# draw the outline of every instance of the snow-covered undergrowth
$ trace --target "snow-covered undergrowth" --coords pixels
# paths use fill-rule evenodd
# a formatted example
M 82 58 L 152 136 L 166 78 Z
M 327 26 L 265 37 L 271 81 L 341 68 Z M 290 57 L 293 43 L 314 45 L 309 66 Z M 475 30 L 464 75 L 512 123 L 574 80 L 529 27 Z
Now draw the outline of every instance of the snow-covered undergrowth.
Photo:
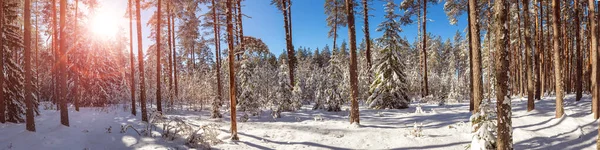
M 17 149 L 21 150 L 42 149 L 183 149 L 206 148 L 204 144 L 209 144 L 211 148 L 224 149 L 442 149 L 446 150 L 463 149 L 472 142 L 471 124 L 469 120 L 471 114 L 466 103 L 457 104 L 447 103 L 444 107 L 433 104 L 422 104 L 421 108 L 425 113 L 415 114 L 416 104 L 411 104 L 410 108 L 401 110 L 371 110 L 361 107 L 360 112 L 361 125 L 357 128 L 349 125 L 346 107 L 343 107 L 341 112 L 329 112 L 321 110 L 312 110 L 312 106 L 306 105 L 296 112 L 283 112 L 281 118 L 273 119 L 270 113 L 263 113 L 259 116 L 251 116 L 247 122 L 238 122 L 238 130 L 240 141 L 230 141 L 228 112 L 224 111 L 224 119 L 209 119 L 210 111 L 206 110 L 198 112 L 185 109 L 178 109 L 164 113 L 162 123 L 155 123 L 150 136 L 138 135 L 148 126 L 140 121 L 140 116 L 133 116 L 119 106 L 104 108 L 82 108 L 80 112 L 70 110 L 71 127 L 60 126 L 59 111 L 41 109 L 40 116 L 36 117 L 37 133 L 25 131 L 25 124 L 0 124 L 0 149 Z M 590 96 L 585 96 L 581 102 L 574 102 L 574 95 L 568 95 L 565 100 L 565 117 L 554 119 L 554 98 L 550 97 L 536 102 L 536 110 L 526 113 L 526 101 L 513 100 L 514 149 L 594 149 L 598 126 L 590 112 Z M 122 126 L 128 126 L 124 133 L 119 132 Z M 418 128 L 418 137 L 410 134 Z M 495 101 L 490 105 L 495 109 Z M 111 133 L 107 132 L 107 128 L 111 128 Z M 430 113 L 433 109 L 437 113 Z

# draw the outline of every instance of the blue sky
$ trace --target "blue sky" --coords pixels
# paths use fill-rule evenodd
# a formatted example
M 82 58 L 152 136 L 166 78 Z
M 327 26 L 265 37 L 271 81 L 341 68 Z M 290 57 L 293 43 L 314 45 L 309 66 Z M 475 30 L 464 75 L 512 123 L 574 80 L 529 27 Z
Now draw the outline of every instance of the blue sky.
M 326 36 L 329 30 L 325 20 L 326 16 L 324 13 L 324 0 L 295 0 L 292 5 L 293 41 L 295 47 L 303 46 L 304 47 L 309 47 L 313 49 L 319 47 L 320 49 L 327 44 L 331 46 L 334 40 Z M 283 26 L 283 15 L 274 6 L 270 5 L 270 0 L 247 0 L 243 2 L 245 6 L 242 11 L 253 18 L 244 18 L 244 34 L 247 35 L 261 38 L 269 47 L 272 52 L 277 56 L 285 49 L 285 32 Z M 443 2 L 439 4 L 428 7 L 428 15 L 427 32 L 431 33 L 434 35 L 439 35 L 444 39 L 453 37 L 457 30 L 463 31 L 466 27 L 467 23 L 467 19 L 466 14 L 460 17 L 458 24 L 454 25 L 450 24 L 443 10 Z M 369 13 L 373 15 L 369 20 L 370 24 L 371 38 L 377 38 L 383 34 L 375 31 L 378 25 L 384 18 L 384 2 L 377 0 L 373 0 L 370 7 L 374 9 Z M 418 29 L 416 21 L 414 25 L 403 26 L 404 33 L 399 33 L 411 42 L 415 39 Z M 364 23 L 361 15 L 356 17 L 356 30 L 357 42 L 362 41 L 364 34 L 362 31 Z M 339 37 L 338 46 L 343 41 L 348 41 L 348 33 L 347 28 L 341 28 L 338 32 Z M 395 0 L 398 5 L 402 0 Z
M 243 7 L 242 12 L 251 17 L 243 19 L 244 35 L 256 37 L 261 39 L 268 45 L 271 52 L 277 56 L 282 53 L 285 48 L 285 32 L 283 26 L 283 16 L 275 6 L 270 5 L 270 0 L 246 0 L 242 2 Z M 326 45 L 332 46 L 333 39 L 327 37 L 328 28 L 325 20 L 326 16 L 324 13 L 324 0 L 294 0 L 292 5 L 293 41 L 295 47 L 323 48 Z M 443 10 L 443 2 L 435 5 L 429 5 L 428 10 L 428 15 L 427 32 L 432 34 L 441 36 L 443 40 L 453 37 L 458 29 L 461 32 L 465 29 L 467 21 L 466 14 L 460 17 L 457 25 L 450 25 L 446 15 Z M 381 36 L 381 32 L 376 32 L 377 25 L 383 20 L 384 10 L 384 2 L 377 0 L 373 0 L 370 7 L 374 9 L 370 11 L 371 16 L 369 20 L 370 24 L 371 38 L 377 38 Z M 144 51 L 151 43 L 147 37 L 149 34 L 149 28 L 146 23 L 154 9 L 142 11 L 142 23 Z M 114 8 L 119 16 L 114 17 L 121 17 L 127 5 L 127 1 L 115 0 L 102 1 L 104 6 Z M 416 21 L 414 25 L 403 26 L 403 31 L 400 35 L 407 38 L 411 43 L 414 41 L 418 31 Z M 364 34 L 362 30 L 364 24 L 362 20 L 362 16 L 356 16 L 356 30 L 357 42 L 362 41 Z M 347 28 L 342 28 L 338 30 L 338 46 L 343 41 L 347 41 L 348 33 Z M 403 0 L 394 1 L 398 4 Z M 127 21 L 123 26 L 128 27 Z

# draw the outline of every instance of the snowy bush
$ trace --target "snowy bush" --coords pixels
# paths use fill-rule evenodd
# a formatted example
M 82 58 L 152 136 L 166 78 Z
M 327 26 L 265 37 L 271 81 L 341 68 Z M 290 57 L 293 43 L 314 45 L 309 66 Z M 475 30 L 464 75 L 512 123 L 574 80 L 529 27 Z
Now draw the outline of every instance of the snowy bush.
M 422 125 L 423 127 L 422 123 L 418 124 L 415 122 L 412 129 L 410 131 L 410 135 L 413 137 L 421 137 L 423 136 L 422 129 Z
M 483 101 L 481 105 L 478 113 L 473 114 L 470 118 L 472 125 L 472 141 L 470 145 L 471 150 L 481 150 L 496 149 L 496 123 L 495 116 L 493 116 L 493 110 L 486 101 Z
M 249 117 L 247 113 L 244 113 L 244 115 L 238 119 L 242 122 L 247 122 L 249 119 Z
M 417 107 L 415 109 L 415 114 L 419 114 L 424 113 L 422 109 L 420 104 L 417 104 Z
M 314 116 L 314 120 L 317 121 L 323 121 L 324 120 L 321 114 L 317 114 L 319 115 Z
M 217 138 L 219 134 L 218 125 L 214 124 L 207 124 L 209 125 L 205 125 L 198 129 L 192 132 L 186 139 L 186 145 L 187 145 L 193 148 L 204 149 L 210 149 L 211 145 L 215 145 L 223 142 L 221 140 Z

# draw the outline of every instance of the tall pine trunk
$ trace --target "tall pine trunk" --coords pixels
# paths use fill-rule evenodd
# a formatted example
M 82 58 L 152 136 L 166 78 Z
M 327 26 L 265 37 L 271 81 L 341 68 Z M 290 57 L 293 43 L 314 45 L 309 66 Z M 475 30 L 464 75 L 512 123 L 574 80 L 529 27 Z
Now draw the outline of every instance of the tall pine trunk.
M 142 42 L 141 19 L 141 13 L 140 0 L 136 0 L 136 18 L 137 36 L 138 46 L 137 44 L 138 52 L 139 75 L 140 85 L 140 101 L 142 117 L 142 121 L 148 122 L 148 119 L 146 105 L 146 101 L 145 80 L 144 64 L 143 55 Z
M 537 48 L 536 47 L 536 52 L 537 56 L 533 56 L 535 60 L 535 62 L 534 60 L 536 71 L 535 70 L 536 77 L 535 90 L 535 99 L 540 100 L 541 98 L 541 68 L 541 58 L 543 50 L 542 51 L 543 46 L 543 42 L 542 38 L 543 34 L 543 30 L 540 23 L 541 18 L 542 6 L 541 0 L 538 0 L 539 4 L 538 11 L 539 9 L 540 14 L 539 16 L 537 12 L 533 14 L 535 14 L 536 22 L 535 31 L 536 29 L 536 35 L 535 39 Z
M 239 138 L 237 134 L 236 111 L 236 100 L 235 77 L 235 72 L 234 57 L 235 53 L 234 48 L 233 25 L 232 21 L 233 17 L 233 11 L 234 11 L 232 7 L 233 3 L 232 0 L 227 0 L 227 25 L 228 39 L 229 53 L 228 57 L 229 63 L 228 62 L 229 68 L 229 76 L 230 104 L 231 102 L 230 106 L 231 118 L 230 116 L 231 124 L 231 139 L 235 141 L 239 140 Z
M 161 37 L 161 19 L 162 21 L 161 12 L 161 0 L 158 0 L 157 5 L 157 15 L 156 34 L 156 60 L 157 62 L 156 67 L 156 78 L 157 84 L 156 97 L 157 111 L 162 112 L 161 87 L 161 47 L 160 43 Z
M 470 38 L 470 44 L 472 57 L 471 62 L 472 69 L 471 71 L 473 76 L 471 85 L 473 89 L 472 93 L 473 97 L 473 113 L 477 113 L 479 109 L 480 104 L 483 99 L 483 93 L 482 66 L 480 46 L 480 37 L 479 25 L 476 21 L 478 20 L 477 0 L 469 0 L 469 34 L 474 38 Z
M 6 119 L 5 112 L 6 111 L 5 100 L 4 92 L 0 92 L 0 123 L 6 123 Z M 6 59 L 4 53 L 4 38 L 0 38 L 0 72 L 5 72 L 4 71 L 4 60 Z M 4 31 L 4 10 L 0 10 L 0 31 Z M 0 89 L 2 89 L 4 88 L 4 84 L 5 78 L 4 73 L 0 74 Z M 4 6 L 4 4 L 3 0 L 0 0 L 0 6 Z M 0 36 L 4 35 L 2 34 L 4 33 L 0 33 Z
M 221 77 L 220 72 L 221 66 L 220 68 L 221 63 L 220 58 L 221 60 L 220 51 L 220 38 L 218 24 L 219 24 L 216 11 L 218 7 L 216 1 L 212 0 L 212 6 L 213 24 L 215 48 L 216 66 L 217 89 L 217 99 L 213 102 L 212 106 L 213 105 L 212 109 L 213 109 L 212 113 L 211 118 L 221 118 L 222 116 L 219 111 L 220 105 L 221 107 L 222 96 Z
M 474 109 L 474 98 L 473 93 L 474 95 L 473 86 L 473 67 L 472 63 L 473 59 L 473 53 L 472 55 L 473 49 L 472 34 L 470 30 L 471 28 L 471 23 L 472 21 L 470 16 L 473 14 L 471 14 L 471 10 L 470 8 L 473 3 L 471 0 L 468 1 L 469 8 L 467 9 L 468 13 L 468 25 L 469 33 L 468 31 L 469 45 L 469 64 L 469 89 L 469 100 L 470 104 L 469 111 L 473 111 Z
M 129 33 L 130 41 L 130 55 L 131 79 L 131 102 L 132 100 L 131 107 L 131 114 L 135 116 L 137 112 L 136 110 L 135 97 L 135 73 L 133 47 L 133 32 L 132 21 L 133 19 L 132 0 L 127 1 L 129 2 L 128 8 L 129 10 L 129 29 L 130 35 Z
M 531 58 L 531 54 L 530 54 L 532 50 L 531 43 L 531 37 L 529 25 L 530 22 L 529 17 L 529 0 L 522 0 L 523 6 L 523 19 L 524 23 L 523 23 L 525 31 L 524 35 L 525 41 L 525 60 L 526 64 L 527 96 L 528 97 L 527 110 L 529 111 L 533 110 L 535 107 L 534 100 L 533 81 L 532 77 L 533 73 Z
M 427 58 L 427 48 L 426 44 L 427 40 L 426 23 L 427 17 L 427 0 L 423 0 L 423 26 L 422 30 L 423 30 L 422 49 L 422 56 L 423 54 L 422 63 L 422 67 L 423 65 L 422 72 L 423 76 L 422 85 L 422 97 L 429 95 L 428 86 Z
M 582 79 L 581 81 L 583 69 L 582 66 L 583 61 L 582 56 L 583 58 L 581 51 L 581 32 L 580 25 L 581 27 L 580 20 L 580 1 L 576 0 L 572 1 L 575 5 L 575 13 L 576 15 L 575 20 L 575 24 L 576 52 L 577 57 L 576 68 L 576 82 L 575 80 L 576 88 L 576 101 L 580 101 L 582 96 Z
M 560 39 L 561 30 L 559 26 L 560 26 L 560 1 L 558 0 L 552 0 L 553 16 L 553 38 L 554 42 L 553 46 L 554 52 L 553 56 L 554 58 L 554 69 L 555 67 L 554 75 L 555 81 L 556 103 L 556 118 L 558 118 L 562 117 L 563 113 L 563 96 L 562 77 L 560 69 L 561 68 L 560 53 L 561 44 Z
M 34 119 L 33 93 L 32 77 L 31 56 L 31 0 L 25 0 L 24 7 L 24 48 L 25 80 L 25 88 L 24 95 L 25 93 L 26 115 L 26 130 L 33 132 L 36 131 Z M 61 112 L 61 121 L 62 119 L 62 110 Z M 68 121 L 66 125 L 68 127 Z M 0 112 L 2 114 L 5 112 Z
M 167 53 L 168 65 L 168 81 L 169 83 L 168 87 L 169 99 L 169 104 L 172 108 L 174 103 L 173 90 L 173 67 L 172 52 L 172 45 L 173 47 L 171 32 L 172 32 L 171 27 L 172 26 L 171 19 L 172 15 L 171 4 L 172 1 L 168 1 L 166 2 L 167 6 L 167 31 L 168 43 L 167 41 L 168 47 Z
M 66 94 L 67 89 L 66 82 L 67 84 L 66 63 L 68 58 L 67 56 L 66 35 L 67 37 L 65 30 L 62 29 L 66 28 L 66 9 L 67 1 L 65 0 L 61 0 L 60 3 L 60 50 L 59 57 L 60 55 L 59 64 L 59 68 L 60 72 L 59 79 L 59 88 L 60 86 L 59 93 L 60 108 L 61 124 L 62 124 L 66 126 L 69 126 L 68 110 L 67 103 L 67 92 Z
M 291 10 L 291 5 L 287 3 L 290 0 L 282 0 L 282 5 L 283 10 L 282 10 L 284 17 L 284 26 L 286 34 L 286 39 L 287 55 L 289 63 L 289 68 L 288 66 L 289 72 L 289 78 L 291 86 L 295 85 L 294 79 L 295 59 L 295 53 L 292 45 L 291 32 L 291 21 L 288 20 L 291 20 L 289 13 L 291 13 L 290 8 Z
M 595 20 L 595 14 L 594 10 L 595 10 L 594 0 L 589 0 L 588 3 L 588 14 L 590 30 L 591 37 L 590 60 L 592 64 L 591 67 L 591 83 L 592 105 L 592 113 L 594 113 L 594 119 L 598 119 L 598 113 L 597 113 L 599 93 L 598 92 L 598 83 L 597 85 L 598 80 L 597 75 L 598 77 L 598 64 L 597 60 L 598 56 L 597 51 L 597 28 Z
M 357 79 L 357 66 L 356 43 L 355 25 L 354 10 L 354 0 L 346 0 L 346 9 L 348 25 L 348 30 L 350 45 L 350 63 L 349 70 L 350 74 L 351 98 L 351 103 L 350 122 L 351 124 L 355 123 L 360 124 L 359 116 L 358 99 L 357 101 L 358 96 Z
M 509 63 L 507 58 L 509 54 L 507 46 L 509 42 L 507 24 L 507 15 L 509 10 L 507 5 L 506 0 L 495 0 L 495 12 L 497 13 L 494 17 L 496 32 L 495 30 L 497 53 L 498 54 L 495 58 L 496 64 L 496 87 L 497 109 L 498 114 L 497 119 L 498 125 L 497 134 L 497 149 L 502 150 L 508 149 L 512 149 L 512 136 L 511 105 L 509 92 L 508 85 L 508 71 Z
M 177 67 L 179 63 L 177 61 L 177 56 L 176 47 L 175 27 L 175 16 L 174 14 L 171 18 L 171 24 L 172 22 L 171 29 L 172 27 L 171 32 L 173 46 L 172 49 L 173 64 L 174 88 L 174 97 L 177 98 L 178 96 L 178 72 Z
M 368 14 L 369 9 L 368 0 L 364 0 L 362 1 L 363 5 L 363 9 L 364 25 L 364 32 L 365 36 L 366 50 L 365 54 L 367 63 L 367 69 L 370 70 L 372 66 L 371 49 L 371 44 L 369 28 L 369 20 L 368 22 L 369 16 L 369 12 Z

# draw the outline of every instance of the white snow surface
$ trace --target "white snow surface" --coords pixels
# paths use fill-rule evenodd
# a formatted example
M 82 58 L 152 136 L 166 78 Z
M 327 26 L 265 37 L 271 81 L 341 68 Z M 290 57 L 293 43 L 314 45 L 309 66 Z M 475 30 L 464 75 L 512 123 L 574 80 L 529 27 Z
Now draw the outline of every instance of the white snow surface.
M 471 143 L 471 131 L 469 105 L 465 103 L 441 105 L 425 104 L 421 106 L 424 113 L 414 114 L 416 104 L 402 110 L 372 110 L 360 107 L 360 127 L 350 126 L 347 111 L 329 112 L 322 110 L 312 110 L 310 105 L 305 106 L 299 111 L 282 113 L 282 118 L 273 119 L 268 112 L 263 112 L 260 117 L 251 116 L 248 122 L 238 122 L 239 141 L 231 141 L 229 131 L 229 114 L 225 110 L 223 119 L 209 119 L 210 110 L 197 111 L 179 110 L 164 112 L 169 117 L 179 117 L 196 129 L 201 126 L 212 123 L 220 125 L 219 138 L 225 142 L 211 146 L 217 149 L 441 149 L 445 150 L 464 149 Z M 154 137 L 139 136 L 132 129 L 124 133 L 119 133 L 121 125 L 130 124 L 139 130 L 144 127 L 139 116 L 133 116 L 120 105 L 106 108 L 83 108 L 78 113 L 72 107 L 69 113 L 70 127 L 61 126 L 59 112 L 55 110 L 40 110 L 40 116 L 35 117 L 37 132 L 25 131 L 25 124 L 0 123 L 0 150 L 6 149 L 27 150 L 50 149 L 193 149 L 184 144 L 183 137 L 170 141 L 160 136 L 160 126 Z M 565 117 L 555 119 L 555 97 L 547 97 L 536 102 L 536 109 L 530 112 L 526 112 L 526 100 L 513 99 L 513 114 L 512 118 L 514 133 L 513 141 L 515 149 L 594 149 L 598 131 L 598 123 L 592 118 L 590 96 L 584 96 L 583 101 L 575 102 L 575 95 L 567 95 L 565 102 Z M 411 136 L 410 132 L 416 122 L 422 125 L 422 137 Z M 324 120 L 318 122 L 313 119 L 320 114 Z M 106 133 L 108 127 L 112 127 L 112 133 Z M 495 101 L 490 104 L 495 108 Z M 346 105 L 342 110 L 348 110 Z M 436 113 L 431 113 L 434 108 Z

